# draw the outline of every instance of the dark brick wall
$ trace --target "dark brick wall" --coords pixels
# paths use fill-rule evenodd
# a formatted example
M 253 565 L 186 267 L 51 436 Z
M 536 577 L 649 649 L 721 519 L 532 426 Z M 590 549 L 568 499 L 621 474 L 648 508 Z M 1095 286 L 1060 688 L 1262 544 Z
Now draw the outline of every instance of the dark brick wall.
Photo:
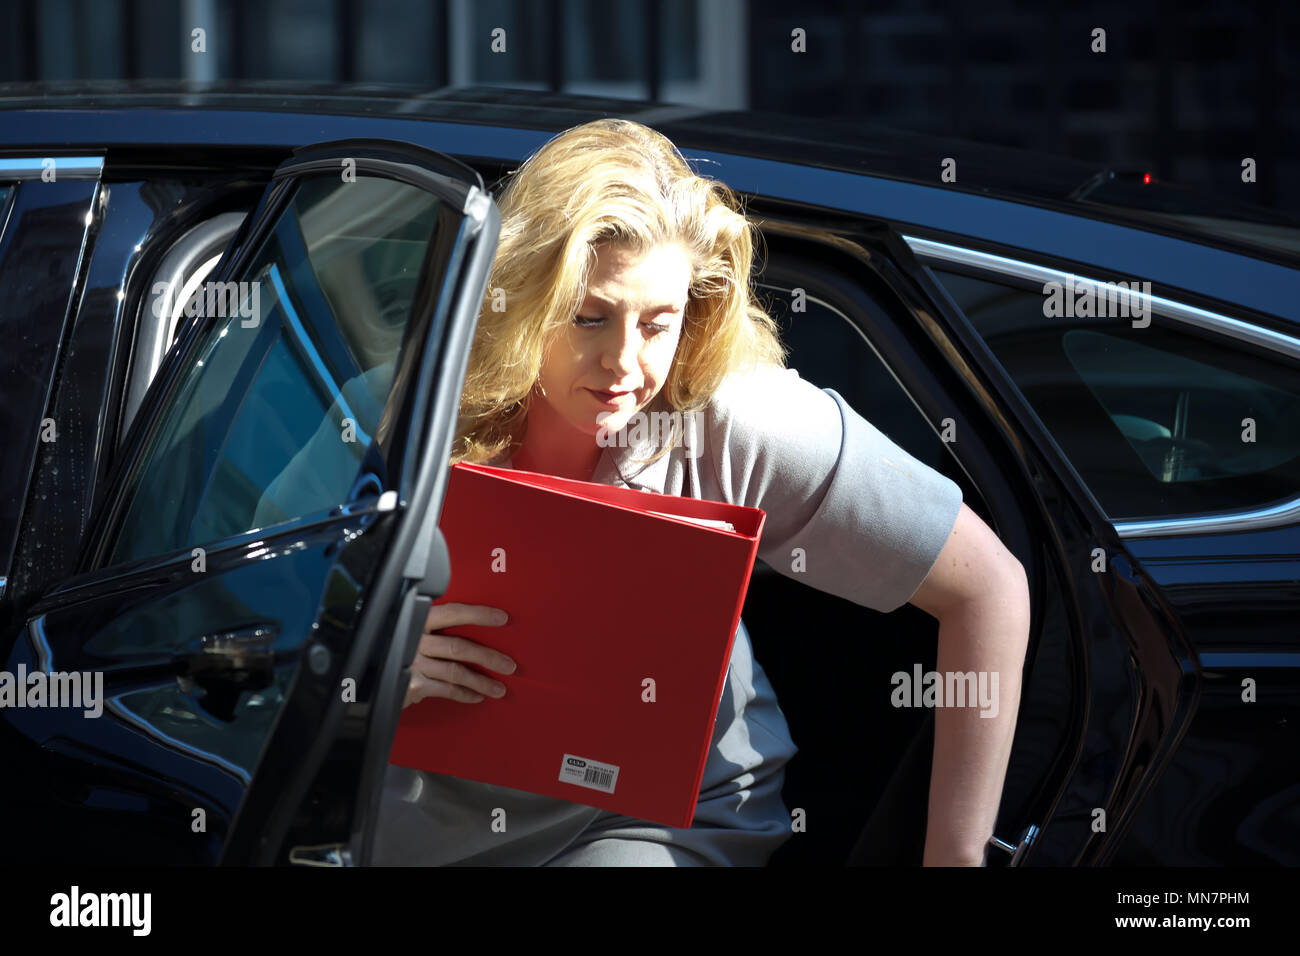
M 1159 0 L 1090 0 L 1086 3 L 992 0 L 968 3 L 931 0 L 803 0 L 799 3 L 753 0 L 750 30 L 752 108 L 864 120 L 908 130 L 942 133 L 1152 172 L 1157 177 L 1231 198 L 1300 213 L 1300 4 L 1270 0 L 1236 3 Z M 1258 182 L 1243 184 L 1239 164 L 1247 155 L 1258 160 Z M 790 53 L 791 29 L 807 30 L 807 54 Z M 1106 29 L 1107 53 L 1091 52 L 1092 28 Z
M 1136 171 L 1233 199 L 1300 214 L 1300 1 L 1277 0 L 749 0 L 745 39 L 749 55 L 749 101 L 754 109 L 853 119 L 1043 151 Z M 216 69 L 218 77 L 393 82 L 435 87 L 447 81 L 447 0 L 216 0 Z M 659 80 L 692 75 L 722 38 L 699 35 L 698 5 L 726 0 L 637 0 L 471 0 L 476 34 L 489 22 L 510 27 L 510 57 L 475 56 L 475 82 L 555 85 L 586 79 L 628 80 L 648 93 Z M 0 0 L 0 80 L 177 76 L 180 71 L 180 0 Z M 1240 182 L 1240 161 L 1247 155 L 1258 160 L 1258 182 Z M 796 26 L 808 31 L 808 53 L 792 54 L 789 34 Z M 1107 53 L 1090 52 L 1092 28 L 1107 30 Z M 658 31 L 646 31 L 648 8 L 658 17 Z

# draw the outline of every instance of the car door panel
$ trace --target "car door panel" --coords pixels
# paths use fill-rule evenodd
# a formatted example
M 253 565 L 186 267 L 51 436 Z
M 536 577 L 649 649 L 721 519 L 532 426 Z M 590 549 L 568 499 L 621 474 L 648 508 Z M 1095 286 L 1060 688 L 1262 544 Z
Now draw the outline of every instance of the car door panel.
M 446 158 L 400 145 L 370 141 L 309 147 L 283 166 L 215 273 L 217 283 L 245 282 L 240 307 L 268 295 L 265 311 L 190 318 L 175 354 L 150 389 L 85 552 L 81 572 L 32 608 L 10 651 L 8 668 L 100 675 L 104 713 L 93 720 L 70 708 L 33 708 L 7 714 L 24 766 L 41 767 L 40 785 L 6 796 L 23 817 L 60 833 L 58 856 L 88 860 L 140 859 L 131 846 L 169 847 L 160 859 L 207 863 L 284 863 L 280 845 L 320 767 L 378 720 L 390 740 L 402 698 L 378 679 L 401 680 L 412 650 L 410 629 L 396 638 L 397 617 L 446 585 L 445 549 L 439 549 L 435 524 L 465 362 L 500 218 L 480 184 Z M 333 798 L 351 808 L 370 804 L 357 785 L 362 752 L 350 749 L 351 791 Z M 406 298 L 384 308 L 364 296 L 386 280 L 398 281 Z M 365 833 L 349 820 L 317 838 Z M 176 468 L 176 488 L 168 486 L 169 461 L 198 463 Z M 311 234 L 315 243 L 310 263 L 297 241 Z M 390 208 L 374 209 L 372 196 L 388 197 Z M 304 378 L 284 378 L 292 365 Z
M 1171 753 L 1108 858 L 1117 865 L 1284 865 L 1300 859 L 1300 825 L 1289 810 L 1297 790 L 1295 731 L 1287 720 L 1300 698 L 1300 665 L 1288 621 L 1297 603 L 1296 582 L 1296 376 L 1300 338 L 1238 306 L 1194 301 L 1183 290 L 1156 288 L 1142 323 L 1107 315 L 1048 316 L 1042 307 L 1042 283 L 1067 279 L 1035 260 L 991 256 L 963 245 L 917 240 L 912 245 L 932 260 L 928 270 L 960 306 L 1106 513 L 1127 552 L 1113 561 L 1114 569 L 1137 579 L 1168 604 L 1192 650 L 1180 664 L 1196 687 L 1195 708 L 1164 744 Z M 1222 272 L 1242 278 L 1239 256 L 1224 255 Z M 1234 837 L 1225 839 L 1224 820 L 1234 821 Z
M 1080 731 L 1071 703 L 1079 666 L 1071 623 L 1061 611 L 1060 570 L 1055 556 L 1042 546 L 1041 515 L 1023 509 L 1022 474 L 1008 462 L 995 426 L 997 415 L 960 397 L 969 383 L 947 371 L 946 350 L 929 340 L 916 316 L 924 316 L 886 261 L 889 251 L 875 235 L 845 227 L 818 243 L 806 241 L 818 232 L 778 211 L 764 217 L 764 241 L 771 251 L 764 268 L 760 299 L 773 300 L 772 287 L 799 290 L 803 308 L 774 305 L 793 363 L 818 386 L 835 388 L 862 414 L 912 454 L 957 482 L 967 504 L 987 521 L 1025 565 L 1032 590 L 1033 636 L 1014 757 L 1009 768 L 998 834 L 1015 841 L 1031 820 L 1039 820 L 1061 780 Z M 934 619 L 910 605 L 886 615 L 809 592 L 780 575 L 757 570 L 745 608 L 755 648 L 786 711 L 800 753 L 787 775 L 787 802 L 808 807 L 836 837 L 789 842 L 773 863 L 919 865 L 922 854 L 933 729 L 932 714 L 894 710 L 886 695 L 872 703 L 857 695 L 829 705 L 818 691 L 817 674 L 787 637 L 810 626 L 844 635 L 870 635 L 868 643 L 846 647 L 846 667 L 864 687 L 889 687 L 892 672 L 935 667 Z M 889 730 L 866 742 L 845 736 L 863 724 Z M 949 447 L 942 439 L 945 418 L 952 418 L 961 441 Z M 857 758 L 847 768 L 840 756 L 850 747 Z
M 1084 662 L 1079 674 L 1080 720 L 1084 724 L 1068 782 L 1058 791 L 1031 856 L 1033 863 L 1104 865 L 1119 848 L 1143 800 L 1159 778 L 1197 706 L 1199 690 L 1194 652 L 1182 622 L 1156 583 L 1135 558 L 1086 483 L 976 329 L 935 274 L 918 263 L 910 244 L 922 250 L 921 261 L 929 261 L 924 238 L 895 237 L 896 259 L 915 283 L 920 299 L 962 343 L 987 390 L 996 394 L 1005 417 L 1017 427 L 1025 447 L 1037 448 L 1044 503 L 1056 499 L 1049 511 L 1067 582 L 1065 591 L 1076 626 L 1077 651 Z
M 1102 517 L 1082 510 L 1068 468 L 1061 472 L 1015 416 L 998 378 L 982 366 L 978 340 L 968 341 L 959 319 L 940 305 L 942 293 L 916 283 L 912 257 L 900 238 L 886 227 L 837 229 L 838 247 L 862 250 L 843 269 L 855 272 L 881 302 L 895 300 L 914 321 L 883 321 L 872 325 L 871 346 L 907 388 L 928 421 L 951 428 L 960 465 L 988 500 L 989 523 L 1025 566 L 1031 583 L 1031 642 L 1017 728 L 996 833 L 1014 849 L 1016 863 L 1101 863 L 1102 842 L 1131 820 L 1131 812 L 1154 776 L 1147 772 L 1167 755 L 1194 702 L 1185 641 L 1150 581 L 1129 571 L 1122 558 L 1109 577 L 1092 572 L 1093 548 L 1102 543 L 1109 560 L 1120 555 L 1120 543 Z M 787 283 L 825 290 L 837 282 L 825 266 L 834 256 L 827 252 L 789 272 Z M 896 817 L 873 820 L 865 833 L 872 862 L 899 863 L 880 856 Z M 884 793 L 880 807 L 915 807 L 924 803 L 923 790 Z M 1109 832 L 1093 830 L 1097 807 L 1109 812 Z M 765 219 L 765 232 L 776 233 L 774 217 Z M 923 774 L 929 763 L 917 758 L 914 769 Z M 993 850 L 993 862 L 1007 859 Z

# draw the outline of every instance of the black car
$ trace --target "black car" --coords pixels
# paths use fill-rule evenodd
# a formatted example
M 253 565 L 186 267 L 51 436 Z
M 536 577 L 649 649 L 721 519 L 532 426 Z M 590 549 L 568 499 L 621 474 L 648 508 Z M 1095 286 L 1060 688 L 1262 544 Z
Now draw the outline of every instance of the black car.
M 0 88 L 0 421 L 0 668 L 9 675 L 101 675 L 100 713 L 0 696 L 5 857 L 92 862 L 366 865 L 379 789 L 424 612 L 448 582 L 448 558 L 436 526 L 461 383 L 499 224 L 491 188 L 554 133 L 602 115 L 622 115 L 662 130 L 700 170 L 739 191 L 763 236 L 756 291 L 776 318 L 802 378 L 834 390 L 907 451 L 948 476 L 1028 571 L 1034 616 L 1024 689 L 991 864 L 1300 864 L 1300 654 L 1291 617 L 1300 607 L 1300 226 L 1273 212 L 1219 203 L 1127 170 L 855 125 L 490 88 L 405 95 L 347 88 Z M 788 768 L 784 801 L 807 820 L 771 865 L 920 863 L 933 735 L 932 712 L 890 705 L 890 674 L 935 669 L 936 620 L 909 605 L 886 615 L 819 592 L 759 563 L 742 614 L 801 751 Z M 314 433 L 351 421 L 358 441 L 307 463 L 313 482 L 279 480 L 294 457 L 318 454 Z M 275 298 L 273 313 L 243 312 L 252 276 Z M 183 534 L 160 511 L 164 498 L 189 510 Z M 241 330 L 237 348 L 215 348 L 228 328 Z M 827 650 L 840 688 L 827 692 Z

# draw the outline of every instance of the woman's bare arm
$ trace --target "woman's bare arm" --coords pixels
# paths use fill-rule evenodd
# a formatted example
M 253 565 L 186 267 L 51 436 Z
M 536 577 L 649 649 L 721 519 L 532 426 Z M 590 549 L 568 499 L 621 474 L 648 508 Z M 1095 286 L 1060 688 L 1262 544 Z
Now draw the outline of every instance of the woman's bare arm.
M 935 741 L 923 865 L 981 865 L 994 827 L 1015 728 L 1021 689 L 1021 675 L 1029 637 L 1030 606 L 1026 575 L 1020 562 L 1004 547 L 992 530 L 963 503 L 947 544 L 910 602 L 939 620 L 937 671 L 942 675 L 957 672 L 990 675 L 997 675 L 996 716 L 982 716 L 980 706 L 937 707 L 935 717 Z

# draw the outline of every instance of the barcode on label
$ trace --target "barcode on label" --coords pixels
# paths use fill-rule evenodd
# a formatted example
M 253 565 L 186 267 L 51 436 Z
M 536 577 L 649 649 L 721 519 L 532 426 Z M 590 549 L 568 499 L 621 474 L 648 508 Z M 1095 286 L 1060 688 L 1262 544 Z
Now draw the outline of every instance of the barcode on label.
M 591 783 L 601 789 L 607 789 L 612 785 L 613 775 L 610 771 L 604 771 L 589 767 L 586 771 L 584 777 L 584 782 Z
M 615 790 L 619 770 L 618 766 L 570 754 L 563 754 L 559 776 L 560 782 L 613 794 Z

